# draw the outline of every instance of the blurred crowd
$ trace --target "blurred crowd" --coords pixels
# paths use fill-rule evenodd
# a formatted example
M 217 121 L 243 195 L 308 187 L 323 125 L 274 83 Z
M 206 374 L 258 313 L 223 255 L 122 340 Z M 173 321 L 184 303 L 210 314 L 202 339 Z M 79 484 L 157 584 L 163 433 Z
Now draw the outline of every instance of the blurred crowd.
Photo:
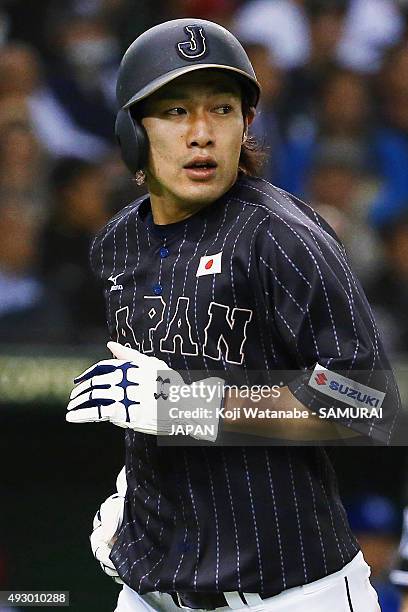
M 116 72 L 124 50 L 136 36 L 154 24 L 172 18 L 189 16 L 215 20 L 235 32 L 246 48 L 264 90 L 252 133 L 269 154 L 264 167 L 264 177 L 310 203 L 336 230 L 369 297 L 390 354 L 408 351 L 408 234 L 408 0 L 170 0 L 152 3 L 147 0 L 3 0 L 0 7 L 0 338 L 3 343 L 96 343 L 106 338 L 102 296 L 88 269 L 89 240 L 111 215 L 142 193 L 122 164 L 114 138 Z

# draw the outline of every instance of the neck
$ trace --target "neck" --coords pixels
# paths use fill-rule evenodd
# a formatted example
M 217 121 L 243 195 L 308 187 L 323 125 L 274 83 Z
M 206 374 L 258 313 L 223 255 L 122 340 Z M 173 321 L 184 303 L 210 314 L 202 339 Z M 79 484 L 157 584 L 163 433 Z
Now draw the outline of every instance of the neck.
M 234 185 L 238 177 L 238 170 L 231 184 L 227 185 L 223 191 L 212 198 L 208 197 L 202 200 L 186 200 L 179 197 L 165 189 L 159 184 L 147 173 L 147 184 L 150 200 L 153 219 L 154 223 L 158 225 L 165 225 L 180 222 L 194 215 L 220 198 Z
M 165 225 L 185 220 L 211 204 L 211 202 L 199 203 L 185 203 L 181 204 L 170 201 L 164 197 L 159 197 L 153 193 L 149 193 L 150 197 L 151 207 L 154 223 L 158 225 Z

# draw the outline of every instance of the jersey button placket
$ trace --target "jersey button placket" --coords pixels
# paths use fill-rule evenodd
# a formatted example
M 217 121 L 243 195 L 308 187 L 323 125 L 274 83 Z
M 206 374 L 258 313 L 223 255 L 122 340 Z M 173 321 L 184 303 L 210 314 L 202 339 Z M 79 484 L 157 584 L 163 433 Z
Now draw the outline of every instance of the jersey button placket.
M 162 246 L 159 250 L 160 261 L 159 282 L 154 285 L 153 288 L 153 293 L 158 296 L 162 295 L 163 291 L 163 288 L 161 284 L 162 261 L 162 260 L 166 258 L 167 258 L 169 254 L 169 250 L 166 246 Z

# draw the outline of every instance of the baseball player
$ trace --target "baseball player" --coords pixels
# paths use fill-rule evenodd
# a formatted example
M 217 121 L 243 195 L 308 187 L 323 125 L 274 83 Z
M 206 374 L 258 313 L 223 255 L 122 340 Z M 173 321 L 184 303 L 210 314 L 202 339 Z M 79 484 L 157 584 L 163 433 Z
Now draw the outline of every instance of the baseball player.
M 148 195 L 122 209 L 95 238 L 91 250 L 92 269 L 103 283 L 112 358 L 101 361 L 77 378 L 66 417 L 69 422 L 109 422 L 125 428 L 126 474 L 122 473 L 117 492 L 103 504 L 95 519 L 91 547 L 107 573 L 123 583 L 116 610 L 271 610 L 282 612 L 371 612 L 379 610 L 376 594 L 369 581 L 370 570 L 351 531 L 338 494 L 335 474 L 322 445 L 296 446 L 292 442 L 358 435 L 386 445 L 391 440 L 399 404 L 398 390 L 362 289 L 350 270 L 344 250 L 331 228 L 305 203 L 253 175 L 255 165 L 247 135 L 261 91 L 243 47 L 230 32 L 216 24 L 198 19 L 178 19 L 155 26 L 140 36 L 127 50 L 120 67 L 116 90 L 120 106 L 115 128 L 125 163 L 139 181 L 146 180 Z M 194 392 L 202 381 L 223 391 L 210 399 L 208 431 L 192 409 L 176 417 L 177 425 L 198 440 L 194 446 L 165 444 L 172 436 L 174 424 L 166 407 L 172 387 Z M 241 385 L 267 381 L 272 389 L 277 371 L 292 371 L 276 395 L 254 400 L 253 405 L 265 411 L 259 420 L 239 412 L 246 402 L 223 383 L 236 380 Z M 267 407 L 284 411 L 302 409 L 303 419 L 265 417 Z M 264 441 L 259 445 L 234 445 L 230 438 L 242 433 Z M 349 411 L 363 407 L 367 412 L 357 417 Z

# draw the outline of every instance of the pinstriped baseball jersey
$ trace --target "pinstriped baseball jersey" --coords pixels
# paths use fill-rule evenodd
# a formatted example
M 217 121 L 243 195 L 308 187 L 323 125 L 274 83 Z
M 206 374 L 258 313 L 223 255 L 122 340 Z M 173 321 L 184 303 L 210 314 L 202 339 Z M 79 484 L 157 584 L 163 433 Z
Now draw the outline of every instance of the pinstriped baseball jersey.
M 392 404 L 398 406 L 398 392 L 368 305 L 360 287 L 349 268 L 342 245 L 327 224 L 306 205 L 262 180 L 244 177 L 219 200 L 184 221 L 166 226 L 153 225 L 148 196 L 123 209 L 96 237 L 91 250 L 91 265 L 103 284 L 110 337 L 166 361 L 169 366 L 182 372 L 187 383 L 192 370 L 251 380 L 251 372 L 264 370 L 266 379 L 278 370 L 299 370 L 299 376 L 289 385 L 292 391 L 305 405 L 313 407 L 321 394 L 309 387 L 303 373 L 318 364 L 347 371 L 387 372 L 383 381 Z M 128 488 L 123 524 L 111 556 L 123 581 L 138 592 L 235 591 L 257 592 L 270 596 L 288 588 L 307 583 L 339 570 L 359 552 L 338 494 L 335 474 L 323 447 L 244 446 L 240 447 L 158 447 L 155 437 L 128 430 L 125 435 Z M 396 418 L 392 410 L 379 424 L 374 419 L 358 424 L 357 431 L 387 442 Z

